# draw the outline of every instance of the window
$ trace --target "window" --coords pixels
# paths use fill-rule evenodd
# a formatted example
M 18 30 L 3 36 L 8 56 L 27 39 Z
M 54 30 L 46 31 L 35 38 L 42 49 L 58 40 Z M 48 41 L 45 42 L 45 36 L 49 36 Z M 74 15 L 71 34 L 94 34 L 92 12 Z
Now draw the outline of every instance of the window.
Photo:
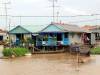
M 52 33 L 48 34 L 51 36 L 49 37 L 53 37 L 53 34 Z
M 68 38 L 68 33 L 64 33 L 65 38 Z
M 61 33 L 57 33 L 57 41 L 62 41 L 62 34 Z
M 0 36 L 0 41 L 3 41 L 3 36 Z
M 48 41 L 48 35 L 46 33 L 43 37 L 43 41 Z

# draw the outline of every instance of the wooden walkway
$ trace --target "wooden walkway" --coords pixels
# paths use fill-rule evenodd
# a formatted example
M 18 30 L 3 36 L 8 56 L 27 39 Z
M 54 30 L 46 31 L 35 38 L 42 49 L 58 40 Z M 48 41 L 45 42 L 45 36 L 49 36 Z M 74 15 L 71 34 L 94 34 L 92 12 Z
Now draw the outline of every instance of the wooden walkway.
M 58 50 L 56 51 L 35 51 L 31 54 L 49 54 L 62 53 L 66 51 L 64 50 Z
M 72 54 L 73 50 L 70 49 L 70 50 L 63 49 L 59 50 L 53 50 L 55 51 L 51 50 L 53 51 L 46 50 L 42 50 L 34 47 L 37 51 L 33 50 L 32 53 L 35 54 L 51 54 L 55 53 L 53 54 L 58 53 L 62 53 L 68 51 L 69 51 L 69 54 L 71 52 Z M 79 48 L 78 52 L 83 55 L 90 55 L 90 50 L 89 45 L 81 45 L 83 46 L 79 46 Z M 77 52 L 78 51 L 76 51 L 76 52 Z M 74 52 L 75 52 L 75 51 L 74 51 Z

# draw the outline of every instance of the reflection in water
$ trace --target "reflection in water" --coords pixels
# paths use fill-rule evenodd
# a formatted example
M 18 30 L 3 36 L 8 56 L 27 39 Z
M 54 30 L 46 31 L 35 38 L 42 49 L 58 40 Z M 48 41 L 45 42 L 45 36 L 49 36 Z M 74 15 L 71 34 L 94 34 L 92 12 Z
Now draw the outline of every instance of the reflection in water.
M 76 60 L 76 56 L 74 56 L 64 53 L 60 53 L 62 54 L 36 54 L 30 57 L 23 57 L 12 59 L 0 59 L 0 69 L 1 75 L 95 75 L 99 72 L 100 66 L 100 60 L 97 59 L 100 59 L 100 56 L 91 56 L 89 59 L 91 58 L 92 61 L 86 63 L 80 64 L 79 65 L 79 67 L 76 66 L 79 64 L 75 63 L 77 62 Z M 95 60 L 93 59 L 96 58 Z M 78 68 L 78 70 L 76 69 Z

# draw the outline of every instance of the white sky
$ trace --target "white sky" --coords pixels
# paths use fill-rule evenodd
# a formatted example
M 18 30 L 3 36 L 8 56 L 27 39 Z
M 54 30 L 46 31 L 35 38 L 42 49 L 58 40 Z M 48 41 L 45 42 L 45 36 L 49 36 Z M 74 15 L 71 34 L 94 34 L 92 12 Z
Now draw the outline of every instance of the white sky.
M 8 2 L 10 1 L 11 3 L 7 5 L 7 8 L 11 8 L 7 10 L 9 15 L 13 15 L 16 16 L 14 15 L 32 16 L 30 15 L 35 16 L 44 16 L 49 15 L 47 16 L 52 16 L 52 2 L 51 4 L 50 0 L 0 0 L 0 3 Z M 56 12 L 59 11 L 59 15 L 62 16 L 66 16 L 81 15 L 97 14 L 99 14 L 100 12 L 100 0 L 58 0 L 57 4 L 55 5 L 60 7 L 56 7 L 55 13 L 57 16 Z M 82 16 L 84 17 L 70 17 L 62 18 L 58 18 L 59 22 L 61 20 L 62 22 L 75 24 L 82 25 L 89 24 L 93 25 L 98 24 L 100 23 L 100 20 L 95 20 L 95 21 L 92 19 L 100 19 L 99 17 L 100 17 L 100 16 Z M 20 25 L 18 24 L 27 25 L 25 24 L 31 25 L 29 24 L 35 25 L 39 25 L 48 24 L 53 20 L 50 18 L 31 18 L 33 17 L 29 18 L 30 17 L 26 18 L 22 18 L 21 20 L 21 24 L 20 21 L 20 19 L 15 17 L 9 17 L 8 16 L 8 20 L 10 18 L 11 20 L 11 25 Z M 4 15 L 5 15 L 4 4 L 0 4 L 0 15 Z M 5 27 L 5 17 L 2 17 L 0 16 L 1 21 L 0 22 L 0 27 Z M 84 20 L 92 20 L 94 21 L 80 22 L 78 21 L 82 21 Z

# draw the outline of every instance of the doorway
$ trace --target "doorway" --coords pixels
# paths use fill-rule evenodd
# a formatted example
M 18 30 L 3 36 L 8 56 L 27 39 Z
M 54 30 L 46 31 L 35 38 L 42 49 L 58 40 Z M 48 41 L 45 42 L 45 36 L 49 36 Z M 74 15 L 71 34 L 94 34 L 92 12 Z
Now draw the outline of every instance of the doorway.
M 0 41 L 3 41 L 3 36 L 0 36 Z
M 16 34 L 16 43 L 18 44 L 23 43 L 24 39 L 24 35 L 22 34 Z

